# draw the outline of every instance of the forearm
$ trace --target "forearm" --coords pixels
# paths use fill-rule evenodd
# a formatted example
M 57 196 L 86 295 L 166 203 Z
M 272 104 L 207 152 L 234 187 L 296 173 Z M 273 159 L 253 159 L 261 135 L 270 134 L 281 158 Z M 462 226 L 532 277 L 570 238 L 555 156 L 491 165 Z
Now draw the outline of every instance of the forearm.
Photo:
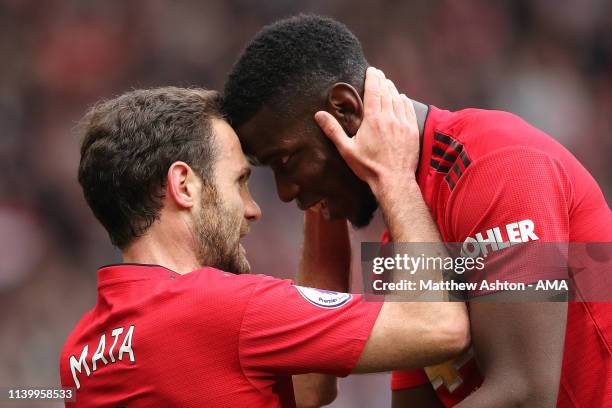
M 392 242 L 398 244 L 392 248 L 402 256 L 405 255 L 430 259 L 446 259 L 449 255 L 445 245 L 442 241 L 439 231 L 423 198 L 419 187 L 413 175 L 394 181 L 391 177 L 381 178 L 372 188 L 380 203 L 384 219 L 388 229 Z M 398 268 L 393 272 L 392 280 L 396 282 L 418 280 L 422 282 L 433 281 L 438 282 L 444 279 L 445 271 L 439 267 L 429 268 L 423 266 L 416 270 L 411 270 Z M 444 291 L 424 291 L 416 289 L 409 292 L 401 291 L 397 294 L 404 296 L 400 299 L 408 301 L 448 301 L 448 294 Z M 463 304 L 458 303 L 445 306 L 446 309 L 460 309 L 467 318 L 467 313 Z
M 304 240 L 302 257 L 299 274 L 296 280 L 299 285 L 344 292 L 349 291 L 350 267 L 350 243 L 347 223 L 345 219 L 326 221 L 316 210 L 306 210 L 304 217 Z M 334 400 L 337 394 L 337 380 L 335 376 L 311 373 L 293 376 L 294 390 L 297 407 L 302 408 L 316 407 L 329 404 Z
M 307 209 L 304 216 L 304 240 L 302 258 L 298 275 L 296 280 L 299 285 L 344 292 L 349 291 L 351 252 L 347 221 L 343 219 L 327 221 L 316 211 Z
M 421 352 L 417 355 L 411 354 L 405 362 L 405 368 L 413 368 L 444 361 L 465 350 L 469 344 L 469 324 L 466 305 L 462 302 L 449 302 L 448 293 L 443 290 L 436 291 L 423 289 L 417 284 L 416 289 L 408 291 L 402 290 L 389 292 L 385 297 L 386 301 L 401 300 L 393 305 L 397 315 L 412 316 L 411 324 L 404 336 L 414 338 L 412 345 L 419 345 Z M 398 182 L 381 182 L 374 191 L 379 199 L 387 227 L 395 245 L 393 249 L 401 255 L 439 259 L 450 257 L 414 178 L 407 178 Z M 397 268 L 392 272 L 392 282 L 413 281 L 440 281 L 444 279 L 444 270 L 435 266 L 421 268 L 415 271 Z M 397 340 L 398 348 L 402 346 L 402 342 Z M 402 247 L 401 243 L 409 244 Z
M 456 406 L 458 408 L 479 408 L 492 407 L 492 406 L 501 408 L 510 407 L 522 407 L 526 405 L 519 402 L 522 398 L 517 395 L 513 396 L 511 387 L 501 387 L 493 383 L 486 383 L 485 381 L 479 389 Z M 515 389 L 514 392 L 518 392 Z
M 337 395 L 337 379 L 335 376 L 312 373 L 311 374 L 295 375 L 293 377 L 294 392 L 296 401 L 297 408 L 312 408 L 327 405 L 333 402 Z
M 505 303 L 497 301 L 504 292 L 488 295 L 489 301 L 473 302 L 470 309 L 474 342 L 474 350 L 480 371 L 485 379 L 482 386 L 462 402 L 458 407 L 529 407 L 542 408 L 555 406 L 557 399 L 562 367 L 567 314 L 567 304 L 563 302 L 553 302 Z
M 373 190 L 380 203 L 384 219 L 393 242 L 416 242 L 441 243 L 441 238 L 438 229 L 424 200 L 414 175 L 407 175 L 400 180 L 388 177 L 373 185 Z
M 519 408 L 523 407 L 536 408 L 547 408 L 556 406 L 556 391 L 542 390 L 537 390 L 533 389 L 527 384 L 521 381 L 515 382 L 506 378 L 506 381 L 486 381 L 473 393 L 456 406 L 456 408 L 487 408 L 491 407 L 508 408 Z

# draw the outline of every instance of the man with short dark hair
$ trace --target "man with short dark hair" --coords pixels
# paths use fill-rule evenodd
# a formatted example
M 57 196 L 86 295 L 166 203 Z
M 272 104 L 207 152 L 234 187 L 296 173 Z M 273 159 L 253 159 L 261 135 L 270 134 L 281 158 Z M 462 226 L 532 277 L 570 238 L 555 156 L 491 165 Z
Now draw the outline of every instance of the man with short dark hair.
M 549 277 L 544 270 L 533 269 L 522 275 L 525 259 L 511 256 L 522 248 L 538 248 L 529 245 L 513 246 L 522 242 L 612 242 L 612 216 L 601 191 L 586 169 L 561 145 L 517 117 L 504 112 L 473 109 L 451 112 L 414 101 L 421 141 L 413 147 L 420 160 L 416 167 L 408 167 L 394 182 L 412 184 L 403 199 L 430 208 L 409 227 L 431 222 L 432 214 L 444 241 L 463 243 L 473 256 L 488 254 L 486 276 L 476 273 L 464 275 L 471 282 L 498 280 L 532 284 Z M 302 210 L 318 204 L 329 219 L 347 218 L 356 228 L 368 224 L 377 206 L 373 190 L 355 164 L 355 144 L 364 125 L 364 78 L 368 64 L 357 38 L 343 24 L 326 17 L 303 15 L 274 22 L 257 33 L 238 58 L 225 84 L 224 108 L 245 152 L 253 161 L 273 168 L 279 197 L 286 202 L 295 200 Z M 449 366 L 427 371 L 393 372 L 394 406 L 439 406 L 484 407 L 545 407 L 604 406 L 612 394 L 612 331 L 612 308 L 607 304 L 553 302 L 501 304 L 472 301 L 470 308 L 474 358 L 468 356 Z M 508 294 L 497 290 L 472 291 L 473 300 L 500 299 Z M 384 241 L 403 242 L 392 230 L 385 234 Z M 346 278 L 343 285 L 336 281 L 336 290 L 349 290 Z M 386 150 L 406 148 L 393 143 Z M 326 238 L 326 245 L 333 246 L 335 238 Z M 567 273 L 554 279 L 567 279 Z
M 164 88 L 133 91 L 94 106 L 83 121 L 84 135 L 78 177 L 88 204 L 122 254 L 123 264 L 102 266 L 98 271 L 98 301 L 94 308 L 84 315 L 66 341 L 60 356 L 61 385 L 75 388 L 76 402 L 66 406 L 293 407 L 296 403 L 291 375 L 296 374 L 296 396 L 300 406 L 319 406 L 334 398 L 313 391 L 311 377 L 297 375 L 315 372 L 343 376 L 353 372 L 375 372 L 439 362 L 463 352 L 469 344 L 467 314 L 463 303 L 406 303 L 365 301 L 362 295 L 320 290 L 261 275 L 248 274 L 250 267 L 240 241 L 261 214 L 247 187 L 250 170 L 233 129 L 221 118 L 218 93 L 197 89 Z M 376 125 L 376 130 L 362 131 L 360 140 L 367 144 L 380 137 L 414 144 L 417 134 L 412 106 L 377 75 L 370 77 L 366 118 Z M 403 165 L 381 149 L 375 158 L 360 163 L 366 168 L 373 165 L 368 180 L 388 218 L 391 231 L 406 239 L 410 233 L 399 220 L 412 218 L 413 207 L 403 205 L 400 197 L 405 185 L 400 183 L 388 189 L 388 182 Z M 308 278 L 319 268 L 333 277 L 348 273 L 348 267 L 326 251 L 319 236 L 346 227 L 346 222 L 327 222 L 317 213 L 311 211 L 305 237 L 305 254 L 300 277 L 301 284 L 317 283 Z M 433 222 L 422 228 L 420 238 L 441 243 Z M 416 163 L 416 157 L 406 148 L 403 158 Z M 431 278 L 442 279 L 441 271 L 431 270 Z

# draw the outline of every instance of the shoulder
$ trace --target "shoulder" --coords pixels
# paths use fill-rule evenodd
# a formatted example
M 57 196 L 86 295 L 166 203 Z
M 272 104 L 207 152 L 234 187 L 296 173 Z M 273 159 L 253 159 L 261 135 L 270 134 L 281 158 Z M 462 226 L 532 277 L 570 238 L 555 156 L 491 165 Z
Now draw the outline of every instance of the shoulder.
M 542 131 L 531 125 L 517 115 L 507 112 L 493 110 L 475 109 L 465 109 L 454 112 L 443 111 L 443 120 L 438 121 L 434 129 L 432 158 L 437 160 L 436 153 L 444 159 L 451 159 L 450 163 L 444 163 L 444 169 L 451 168 L 453 160 L 459 154 L 465 166 L 478 162 L 499 168 L 508 166 L 508 161 L 511 157 L 514 164 L 523 166 L 540 160 L 544 157 L 550 160 L 557 160 L 565 166 L 570 165 L 575 165 L 576 159 L 558 142 Z M 496 164 L 491 162 L 500 157 L 505 157 L 504 163 Z M 462 167 L 459 173 L 464 172 Z
M 211 292 L 233 293 L 235 295 L 249 296 L 258 286 L 271 286 L 280 284 L 285 281 L 270 276 L 259 274 L 235 274 L 210 267 L 206 267 L 190 273 L 181 277 L 183 281 L 179 283 L 187 289 L 202 289 Z
M 473 159 L 477 158 L 498 149 L 513 146 L 526 146 L 548 150 L 556 143 L 552 138 L 513 113 L 495 110 L 473 109 L 466 109 L 452 113 L 452 120 L 447 122 L 445 126 L 440 127 L 439 132 L 453 137 L 465 146 Z
M 495 195 L 496 199 L 507 198 L 510 191 L 537 197 L 554 187 L 568 200 L 571 194 L 572 186 L 571 180 L 561 160 L 547 152 L 531 146 L 511 145 L 493 149 L 474 160 L 457 182 L 457 188 L 452 191 L 457 195 L 461 191 L 468 193 L 471 200 L 480 193 L 488 192 Z M 487 197 L 485 205 L 491 206 L 491 197 Z
M 270 286 L 277 282 L 283 281 L 269 276 L 249 274 L 234 274 L 210 267 L 205 267 L 180 276 L 174 280 L 158 287 L 158 304 L 160 299 L 165 300 L 161 303 L 167 308 L 178 307 L 184 310 L 191 310 L 199 313 L 204 310 L 211 314 L 220 313 L 224 320 L 231 319 L 242 314 L 254 296 L 261 291 L 262 286 Z
M 442 122 L 441 126 L 452 132 L 457 132 L 461 133 L 462 130 L 497 130 L 501 131 L 516 128 L 533 127 L 519 116 L 510 112 L 503 111 L 472 108 L 467 108 L 457 111 L 451 112 L 446 121 Z

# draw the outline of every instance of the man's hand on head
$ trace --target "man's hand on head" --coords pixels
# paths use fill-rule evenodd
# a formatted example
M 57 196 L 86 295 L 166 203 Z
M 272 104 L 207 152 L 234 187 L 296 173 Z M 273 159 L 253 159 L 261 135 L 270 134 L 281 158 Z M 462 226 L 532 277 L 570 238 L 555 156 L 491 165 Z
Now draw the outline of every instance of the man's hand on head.
M 369 67 L 366 74 L 364 101 L 364 116 L 362 124 L 354 137 L 349 137 L 335 118 L 327 112 L 321 110 L 315 114 L 315 119 L 323 131 L 333 142 L 341 155 L 355 174 L 369 184 L 375 194 L 398 180 L 414 174 L 418 165 L 419 153 L 419 131 L 413 104 L 404 94 L 399 94 L 395 86 L 379 69 Z

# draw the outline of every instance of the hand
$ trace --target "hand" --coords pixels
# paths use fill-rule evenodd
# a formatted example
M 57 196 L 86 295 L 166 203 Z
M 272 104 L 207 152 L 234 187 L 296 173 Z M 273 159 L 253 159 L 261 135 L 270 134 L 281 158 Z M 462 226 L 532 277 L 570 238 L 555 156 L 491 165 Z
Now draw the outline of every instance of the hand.
M 418 165 L 419 153 L 419 131 L 413 104 L 404 94 L 400 95 L 392 82 L 384 77 L 382 71 L 369 67 L 366 74 L 364 101 L 364 117 L 359 129 L 353 138 L 349 137 L 335 118 L 327 112 L 321 110 L 315 114 L 315 120 L 327 136 L 332 140 L 340 154 L 355 174 L 369 184 L 375 194 L 386 186 L 408 176 L 414 176 Z

